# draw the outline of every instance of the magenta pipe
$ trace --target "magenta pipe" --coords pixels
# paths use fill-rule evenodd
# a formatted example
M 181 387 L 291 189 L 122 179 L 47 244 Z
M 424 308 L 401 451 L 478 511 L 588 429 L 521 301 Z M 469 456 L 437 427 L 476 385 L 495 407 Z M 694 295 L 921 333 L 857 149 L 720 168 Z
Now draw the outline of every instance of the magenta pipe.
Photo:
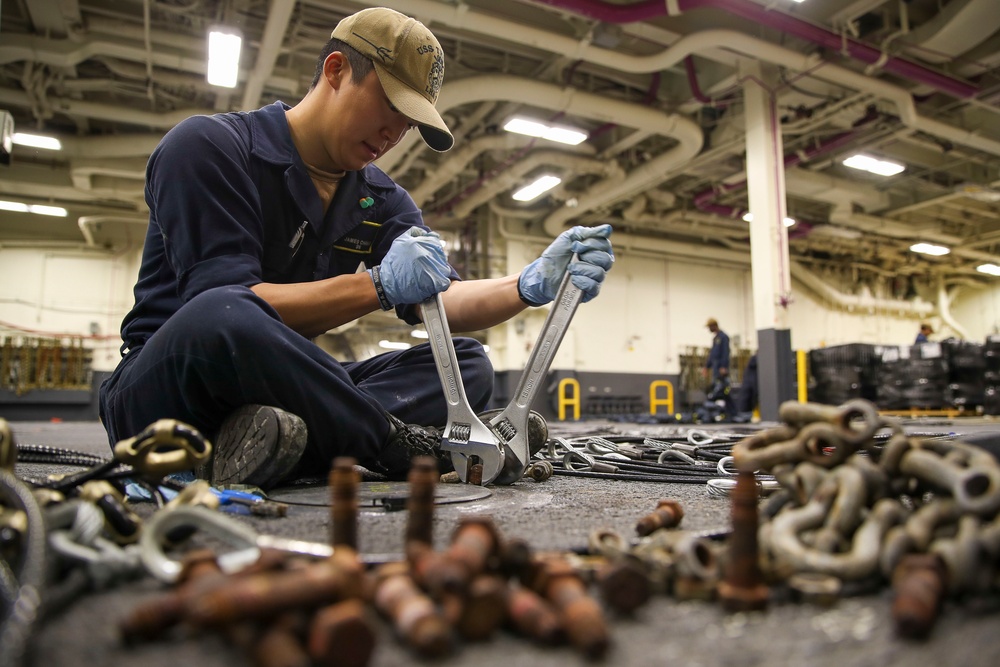
M 798 18 L 762 6 L 748 0 L 675 0 L 679 13 L 701 8 L 715 8 L 818 44 L 834 52 L 844 51 L 853 58 L 869 64 L 878 63 L 883 55 L 880 50 L 857 40 L 847 38 Z M 531 0 L 536 3 L 564 9 L 592 19 L 613 23 L 629 23 L 671 14 L 664 0 L 646 0 L 628 5 L 613 5 L 597 0 Z M 880 68 L 958 98 L 973 98 L 981 92 L 977 87 L 924 66 L 898 57 L 887 56 Z

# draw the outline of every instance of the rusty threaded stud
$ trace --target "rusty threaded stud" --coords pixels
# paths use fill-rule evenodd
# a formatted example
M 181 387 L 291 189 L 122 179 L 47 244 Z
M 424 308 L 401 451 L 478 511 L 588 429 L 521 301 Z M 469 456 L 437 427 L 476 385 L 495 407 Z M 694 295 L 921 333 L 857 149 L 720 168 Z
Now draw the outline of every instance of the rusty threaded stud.
M 598 570 L 596 576 L 596 584 L 605 603 L 617 612 L 624 614 L 630 614 L 650 600 L 652 585 L 650 579 L 643 567 L 632 558 L 623 558 L 618 560 L 603 564 Z
M 563 636 L 563 627 L 558 615 L 552 604 L 530 589 L 519 586 L 509 589 L 507 601 L 507 616 L 510 627 L 517 633 L 546 645 L 552 645 L 558 642 Z
M 377 610 L 392 622 L 396 633 L 416 652 L 423 657 L 441 657 L 450 653 L 453 647 L 451 629 L 428 596 L 422 592 L 409 574 L 405 562 L 385 564 L 377 570 L 374 597 L 374 604 Z
M 930 553 L 913 553 L 903 557 L 893 572 L 892 579 L 894 597 L 891 610 L 896 634 L 904 638 L 922 639 L 928 636 L 936 622 L 947 588 L 947 570 L 943 561 L 939 555 Z
M 338 457 L 334 459 L 329 478 L 329 483 L 331 491 L 331 512 L 332 534 L 331 542 L 333 546 L 346 546 L 356 550 L 357 546 L 358 501 L 358 489 L 360 482 L 360 476 L 355 468 L 356 460 L 351 457 Z
M 603 656 L 606 652 L 610 643 L 608 628 L 600 607 L 595 599 L 588 595 L 585 585 L 570 563 L 560 557 L 545 561 L 545 575 L 540 578 L 543 587 L 542 594 L 556 609 L 570 642 L 587 657 L 593 659 Z
M 363 667 L 369 663 L 376 644 L 376 634 L 365 606 L 360 600 L 352 599 L 329 606 L 319 610 L 312 620 L 309 628 L 308 645 L 308 653 L 316 665 L 323 667 Z
M 353 549 L 340 546 L 330 558 L 285 571 L 256 573 L 233 578 L 226 586 L 211 590 L 185 602 L 185 617 L 191 624 L 215 627 L 246 619 L 270 617 L 291 609 L 315 607 L 351 598 L 363 598 L 367 593 L 367 580 L 363 566 Z
M 408 545 L 417 542 L 433 547 L 433 527 L 435 492 L 439 475 L 436 461 L 433 457 L 425 456 L 417 456 L 412 461 L 408 477 L 409 487 L 409 495 L 407 501 L 408 514 L 404 542 Z
M 759 565 L 758 532 L 758 489 L 754 472 L 740 471 L 731 496 L 732 504 L 732 531 L 728 545 L 729 555 L 724 579 L 720 581 L 717 588 L 719 597 L 725 609 L 731 612 L 758 610 L 766 608 L 770 591 L 765 583 Z
M 678 526 L 683 518 L 684 512 L 680 504 L 675 500 L 661 499 L 653 512 L 641 518 L 636 525 L 636 531 L 639 536 L 644 537 L 661 528 L 672 528 Z
M 474 485 L 481 486 L 483 482 L 483 476 L 484 468 L 482 463 L 472 463 L 472 459 L 470 459 L 467 476 L 467 483 Z

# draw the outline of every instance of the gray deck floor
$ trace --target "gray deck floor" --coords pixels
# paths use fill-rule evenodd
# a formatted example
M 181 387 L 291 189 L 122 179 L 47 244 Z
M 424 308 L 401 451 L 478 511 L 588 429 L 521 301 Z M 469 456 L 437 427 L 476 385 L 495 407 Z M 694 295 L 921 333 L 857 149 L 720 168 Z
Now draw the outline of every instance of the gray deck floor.
M 657 597 L 629 618 L 608 613 L 613 643 L 603 662 L 613 665 L 811 665 L 824 666 L 997 665 L 1000 648 L 1000 604 L 995 600 L 949 600 L 930 638 L 919 643 L 895 637 L 890 614 L 891 591 L 887 588 L 863 596 L 847 597 L 828 608 L 785 602 L 771 604 L 766 612 L 727 615 L 717 603 Z M 708 495 L 703 485 L 625 482 L 557 476 L 543 483 L 522 481 L 509 487 L 494 488 L 490 497 L 472 502 L 437 506 L 435 517 L 436 544 L 446 545 L 459 517 L 474 514 L 491 515 L 506 538 L 524 538 L 537 550 L 577 549 L 585 545 L 592 529 L 609 528 L 632 538 L 636 520 L 649 512 L 660 498 L 677 498 L 686 512 L 681 528 L 693 531 L 727 530 L 729 523 L 729 500 Z M 46 667 L 89 665 L 105 667 L 175 667 L 182 664 L 209 667 L 246 664 L 247 658 L 215 636 L 173 635 L 169 640 L 125 647 L 118 638 L 117 623 L 139 602 L 164 589 L 162 584 L 149 576 L 81 597 L 38 627 L 33 638 L 30 664 Z M 486 642 L 464 644 L 441 664 L 483 666 L 581 664 L 588 662 L 570 647 L 543 648 L 503 631 Z M 102 427 L 96 423 L 13 422 L 16 442 L 65 447 L 107 456 L 109 452 Z M 261 532 L 324 542 L 330 531 L 327 508 L 292 505 L 286 518 L 242 518 Z M 360 550 L 369 553 L 400 553 L 406 513 L 363 508 L 359 528 Z M 382 624 L 372 665 L 382 667 L 420 662 Z M 971 433 L 1000 429 L 988 420 L 908 422 L 907 431 Z M 582 430 L 621 433 L 678 428 L 605 422 L 550 425 L 554 435 L 572 435 Z M 23 463 L 17 472 L 30 475 L 45 469 Z M 154 510 L 150 502 L 136 506 L 147 516 Z

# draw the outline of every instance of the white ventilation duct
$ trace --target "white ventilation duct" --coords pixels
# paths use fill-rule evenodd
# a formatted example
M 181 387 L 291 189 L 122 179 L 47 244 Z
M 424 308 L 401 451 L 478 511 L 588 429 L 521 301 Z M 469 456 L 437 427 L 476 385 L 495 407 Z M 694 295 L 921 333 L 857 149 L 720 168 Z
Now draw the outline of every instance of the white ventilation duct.
M 837 290 L 797 262 L 792 261 L 790 265 L 791 276 L 812 291 L 830 305 L 843 309 L 852 309 L 897 312 L 923 317 L 933 312 L 934 308 L 933 304 L 924 302 L 896 300 L 845 294 Z

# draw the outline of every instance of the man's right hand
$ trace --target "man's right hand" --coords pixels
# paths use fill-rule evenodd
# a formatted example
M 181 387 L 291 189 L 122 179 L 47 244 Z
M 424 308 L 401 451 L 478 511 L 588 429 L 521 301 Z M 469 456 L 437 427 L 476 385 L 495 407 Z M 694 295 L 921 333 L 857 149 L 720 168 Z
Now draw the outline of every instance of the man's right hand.
M 395 239 L 379 267 L 379 274 L 386 298 L 393 305 L 419 303 L 447 289 L 450 285 L 451 269 L 438 234 L 414 227 Z

